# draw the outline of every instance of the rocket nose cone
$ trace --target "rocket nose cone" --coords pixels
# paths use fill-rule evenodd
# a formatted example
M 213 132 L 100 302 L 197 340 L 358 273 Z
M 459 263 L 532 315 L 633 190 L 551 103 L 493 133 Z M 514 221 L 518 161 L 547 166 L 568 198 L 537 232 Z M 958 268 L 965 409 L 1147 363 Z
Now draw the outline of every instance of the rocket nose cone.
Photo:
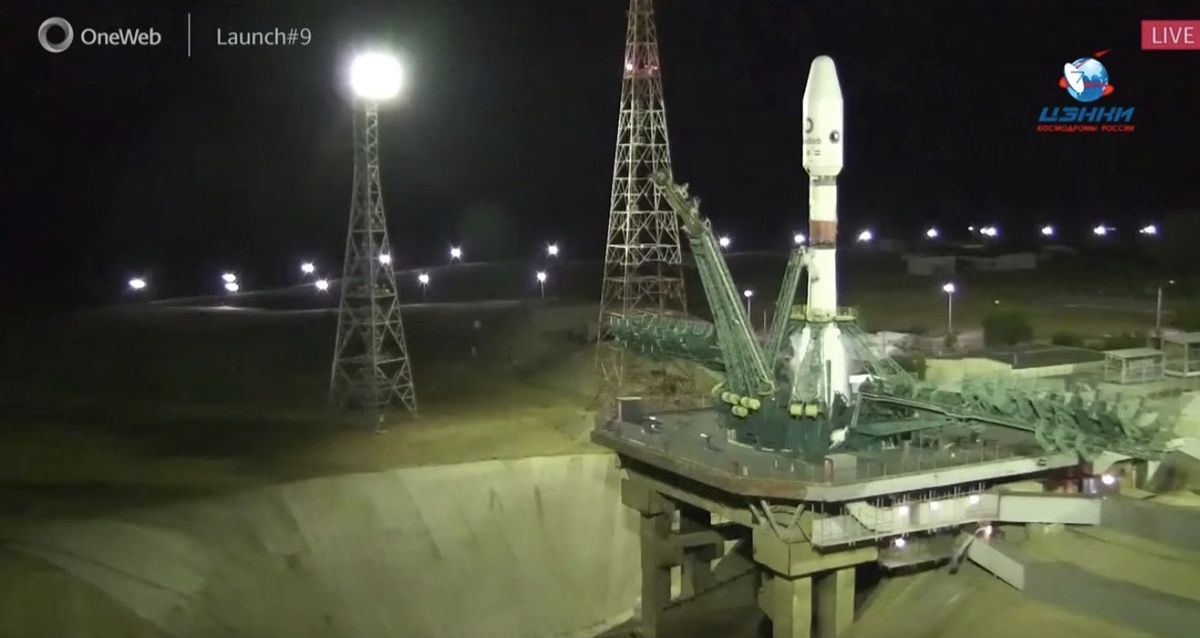
M 836 68 L 833 59 L 828 56 L 823 55 L 815 58 L 811 65 L 804 95 L 805 99 L 812 98 L 816 99 L 841 98 L 841 90 Z

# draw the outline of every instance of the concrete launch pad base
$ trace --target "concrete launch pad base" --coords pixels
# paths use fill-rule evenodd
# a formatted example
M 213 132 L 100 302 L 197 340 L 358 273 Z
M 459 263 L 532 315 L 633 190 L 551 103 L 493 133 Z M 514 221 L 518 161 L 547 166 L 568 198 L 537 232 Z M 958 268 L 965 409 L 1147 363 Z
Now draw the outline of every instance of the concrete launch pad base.
M 637 511 L 640 517 L 641 597 L 642 632 L 648 638 L 675 636 L 681 627 L 694 626 L 697 615 L 718 613 L 717 604 L 727 609 L 739 606 L 770 621 L 775 638 L 807 638 L 815 634 L 822 638 L 842 636 L 854 619 L 855 566 L 878 559 L 878 548 L 874 544 L 854 546 L 830 552 L 820 550 L 810 542 L 813 514 L 800 507 L 788 513 L 761 508 L 752 502 L 685 485 L 665 482 L 626 462 L 622 491 L 622 503 Z M 680 588 L 678 598 L 672 598 L 672 571 L 679 568 Z M 743 623 L 741 635 L 753 635 L 755 623 Z

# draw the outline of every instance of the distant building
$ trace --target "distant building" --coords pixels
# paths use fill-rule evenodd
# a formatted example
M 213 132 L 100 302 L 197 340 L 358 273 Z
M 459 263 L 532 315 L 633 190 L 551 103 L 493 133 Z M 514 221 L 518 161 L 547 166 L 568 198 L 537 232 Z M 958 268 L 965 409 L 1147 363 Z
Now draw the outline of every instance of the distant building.
M 904 256 L 908 274 L 920 276 L 949 276 L 963 270 L 995 272 L 1004 271 L 1024 271 L 1037 269 L 1039 261 L 1037 253 L 1031 252 L 1015 252 L 1013 253 L 956 255 L 938 254 L 925 254 L 909 253 Z
M 1036 270 L 1038 263 L 1037 255 L 1032 252 L 1021 252 L 984 256 L 964 256 L 959 258 L 963 266 L 973 270 L 994 272 L 999 271 L 1013 271 Z
M 920 276 L 953 276 L 956 271 L 956 257 L 952 255 L 925 255 L 908 253 L 904 256 L 908 274 Z

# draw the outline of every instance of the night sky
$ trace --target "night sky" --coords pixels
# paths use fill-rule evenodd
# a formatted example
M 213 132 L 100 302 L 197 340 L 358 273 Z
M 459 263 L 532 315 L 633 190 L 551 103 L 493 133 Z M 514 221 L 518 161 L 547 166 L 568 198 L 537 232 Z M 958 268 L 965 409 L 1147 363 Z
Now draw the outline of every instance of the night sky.
M 10 302 L 73 304 L 111 301 L 131 273 L 148 272 L 174 294 L 213 291 L 220 268 L 238 268 L 253 286 L 291 282 L 301 255 L 332 264 L 340 259 L 350 198 L 351 134 L 344 70 L 352 51 L 364 43 L 385 43 L 404 53 L 413 76 L 408 96 L 382 115 L 384 197 L 400 267 L 443 261 L 450 241 L 463 241 L 473 257 L 524 258 L 553 237 L 573 256 L 601 256 L 610 188 L 625 27 L 625 0 L 432 0 L 385 2 L 40 2 L 8 0 L 0 8 L 3 36 L 3 293 Z M 704 199 L 704 212 L 742 248 L 781 249 L 806 219 L 807 181 L 801 166 L 801 100 L 810 59 L 829 53 L 837 62 L 847 106 L 840 212 L 843 228 L 873 227 L 885 235 L 914 239 L 930 222 L 960 229 L 970 223 L 998 222 L 1011 238 L 1046 220 L 1083 231 L 1101 220 L 1127 229 L 1173 210 L 1200 209 L 1200 52 L 1140 51 L 1139 22 L 1146 18 L 1200 18 L 1197 2 L 937 1 L 660 0 L 657 10 L 669 130 L 676 176 Z M 1075 104 L 1057 84 L 1063 63 L 1102 50 L 1115 92 L 1097 105 L 1136 107 L 1133 134 L 1049 135 L 1034 133 L 1041 107 Z M 51 56 L 36 43 L 37 25 L 52 14 L 68 18 L 77 28 L 153 27 L 164 35 L 158 47 L 81 47 Z M 314 36 L 309 47 L 218 48 L 216 28 L 245 30 L 308 27 Z M 192 58 L 186 57 L 186 14 L 192 12 Z M 509 220 L 503 229 L 477 220 Z

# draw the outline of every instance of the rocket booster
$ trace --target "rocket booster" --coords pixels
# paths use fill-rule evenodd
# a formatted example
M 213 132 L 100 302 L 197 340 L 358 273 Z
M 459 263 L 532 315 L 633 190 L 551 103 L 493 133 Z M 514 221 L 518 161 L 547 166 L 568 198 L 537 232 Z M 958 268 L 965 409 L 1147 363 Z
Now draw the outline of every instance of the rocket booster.
M 810 276 L 809 307 L 818 311 L 834 313 L 837 307 L 836 273 L 837 205 L 837 178 L 843 167 L 843 99 L 834 61 L 829 56 L 819 56 L 812 61 L 803 99 L 804 134 L 803 143 L 803 166 L 809 176 L 809 232 L 813 267 Z
M 829 56 L 819 56 L 812 61 L 803 98 L 804 133 L 803 142 L 803 166 L 809 176 L 809 217 L 810 259 L 807 303 L 811 316 L 824 317 L 829 323 L 819 328 L 810 323 L 800 341 L 810 344 L 819 340 L 827 381 L 824 385 L 826 401 L 832 401 L 836 393 L 848 398 L 849 386 L 847 353 L 837 325 L 833 320 L 838 308 L 836 254 L 837 232 L 837 178 L 843 167 L 843 98 L 834 62 Z

